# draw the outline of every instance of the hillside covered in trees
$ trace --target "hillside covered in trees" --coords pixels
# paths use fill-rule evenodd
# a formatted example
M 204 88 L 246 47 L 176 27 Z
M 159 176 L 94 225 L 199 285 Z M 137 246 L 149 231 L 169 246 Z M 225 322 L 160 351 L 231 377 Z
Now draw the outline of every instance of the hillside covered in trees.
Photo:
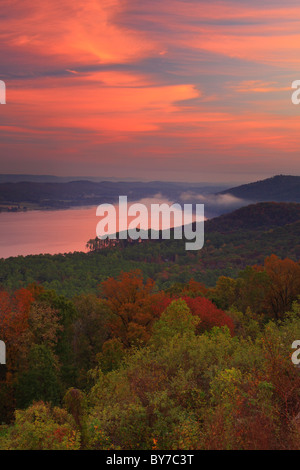
M 295 261 L 300 259 L 300 204 L 286 203 L 260 203 L 245 207 L 231 213 L 209 220 L 205 224 L 205 243 L 203 249 L 195 252 L 185 250 L 185 240 L 150 240 L 143 243 L 128 243 L 126 240 L 118 246 L 88 253 L 70 253 L 62 255 L 42 255 L 10 258 L 0 260 L 0 282 L 5 289 L 14 290 L 36 281 L 47 288 L 69 297 L 82 293 L 98 293 L 98 285 L 110 276 L 116 276 L 122 271 L 128 271 L 139 268 L 143 273 L 145 278 L 150 277 L 154 279 L 158 287 L 166 289 L 176 282 L 186 283 L 192 278 L 209 286 L 214 286 L 219 276 L 224 275 L 234 277 L 248 265 L 262 264 L 265 257 L 275 253 L 281 258 L 288 257 Z
M 0 449 L 72 449 L 120 450 L 279 449 L 300 449 L 300 377 L 298 368 L 291 361 L 291 345 L 300 335 L 300 264 L 289 259 L 282 260 L 273 255 L 265 259 L 263 265 L 245 268 L 235 280 L 222 275 L 212 289 L 193 280 L 184 284 L 176 284 L 165 290 L 159 290 L 151 277 L 144 281 L 141 271 L 132 271 L 102 282 L 98 295 L 84 294 L 68 299 L 35 283 L 10 293 L 5 290 L 0 291 L 0 336 L 7 343 L 7 366 L 1 366 L 0 395 Z

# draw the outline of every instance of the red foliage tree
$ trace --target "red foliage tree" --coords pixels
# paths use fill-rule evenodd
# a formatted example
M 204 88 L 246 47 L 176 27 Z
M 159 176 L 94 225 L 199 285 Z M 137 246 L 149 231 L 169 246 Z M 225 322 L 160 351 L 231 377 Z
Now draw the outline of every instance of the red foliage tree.
M 183 297 L 188 306 L 193 314 L 199 317 L 201 321 L 197 327 L 197 333 L 201 333 L 206 330 L 208 330 L 215 326 L 220 327 L 227 326 L 233 335 L 234 329 L 234 325 L 233 321 L 224 311 L 219 309 L 208 299 L 204 297 L 198 297 L 194 298 L 188 297 Z

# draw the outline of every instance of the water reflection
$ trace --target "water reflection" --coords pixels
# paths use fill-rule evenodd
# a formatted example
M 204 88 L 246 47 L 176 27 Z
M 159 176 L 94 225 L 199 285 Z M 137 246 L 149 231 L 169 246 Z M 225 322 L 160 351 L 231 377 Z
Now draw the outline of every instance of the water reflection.
M 13 256 L 47 253 L 49 254 L 64 253 L 76 251 L 86 251 L 86 242 L 91 238 L 96 237 L 96 227 L 99 220 L 96 216 L 96 206 L 91 207 L 77 208 L 65 210 L 47 211 L 33 211 L 13 213 L 8 213 L 4 212 L 0 213 L 0 258 L 6 258 Z M 173 204 L 170 201 L 152 198 L 135 202 L 144 203 L 150 209 L 150 205 L 155 203 L 160 204 L 164 203 Z M 119 206 L 115 205 L 117 213 L 119 213 Z M 162 225 L 163 230 L 168 227 Z

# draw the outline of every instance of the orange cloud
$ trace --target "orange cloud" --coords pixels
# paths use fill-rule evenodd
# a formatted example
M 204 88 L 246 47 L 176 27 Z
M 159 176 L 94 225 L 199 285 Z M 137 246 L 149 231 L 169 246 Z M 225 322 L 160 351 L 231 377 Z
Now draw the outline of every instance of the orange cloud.
M 82 160 L 83 164 L 89 159 L 106 164 L 104 155 L 108 154 L 116 167 L 123 158 L 127 167 L 151 158 L 166 160 L 180 170 L 188 165 L 197 168 L 202 164 L 219 165 L 222 158 L 236 166 L 257 163 L 261 153 L 268 162 L 269 155 L 282 152 L 293 161 L 298 149 L 299 120 L 290 100 L 289 89 L 292 74 L 299 70 L 300 7 L 287 4 L 279 7 L 277 1 L 261 4 L 248 2 L 163 0 L 143 1 L 129 0 L 65 0 L 34 3 L 25 0 L 1 0 L 0 32 L 1 44 L 0 59 L 7 77 L 7 103 L 0 117 L 1 153 L 7 156 L 8 165 L 12 154 L 19 158 L 41 157 L 49 165 L 51 159 Z
M 95 132 L 110 132 L 123 133 L 146 132 L 158 129 L 158 124 L 161 120 L 172 121 L 172 114 L 178 111 L 178 102 L 195 98 L 201 95 L 193 85 L 147 86 L 137 86 L 136 84 L 146 83 L 142 78 L 125 74 L 109 72 L 102 74 L 96 72 L 95 76 L 89 75 L 87 80 L 81 77 L 77 80 L 77 75 L 72 79 L 50 79 L 38 80 L 36 88 L 33 83 L 25 88 L 11 88 L 10 93 L 10 101 L 12 113 L 17 116 L 17 123 L 22 122 L 25 127 L 28 122 L 31 127 L 50 129 L 78 129 Z
M 151 52 L 159 54 L 157 46 L 154 41 L 141 32 L 120 27 L 115 23 L 114 18 L 122 13 L 126 4 L 120 0 L 79 0 L 75 2 L 68 0 L 61 0 L 57 2 L 50 0 L 32 3 L 27 0 L 23 0 L 22 4 L 16 0 L 2 0 L 1 5 L 2 12 L 7 12 L 7 16 L 1 22 L 1 45 L 8 50 L 25 54 L 31 54 L 31 59 L 35 62 L 41 61 L 46 65 L 49 60 L 57 64 L 65 62 L 80 65 L 90 63 L 101 63 L 126 62 L 147 56 Z M 15 15 L 16 10 L 19 14 Z

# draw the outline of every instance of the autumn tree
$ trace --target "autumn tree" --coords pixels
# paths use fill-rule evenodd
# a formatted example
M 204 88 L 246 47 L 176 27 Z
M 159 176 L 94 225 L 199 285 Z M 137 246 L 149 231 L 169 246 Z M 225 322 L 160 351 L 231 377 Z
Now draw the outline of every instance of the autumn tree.
M 57 345 L 59 335 L 63 330 L 63 325 L 62 327 L 59 311 L 49 306 L 47 302 L 43 301 L 35 301 L 31 306 L 28 317 L 28 328 L 25 336 L 29 349 L 33 345 L 44 345 L 54 352 Z
M 76 427 L 73 417 L 65 410 L 57 407 L 54 407 L 41 401 L 34 404 L 24 411 L 20 410 L 16 411 L 15 426 L 10 429 L 7 437 L 4 441 L 4 450 L 78 450 L 80 447 L 80 434 Z
M 197 327 L 196 332 L 199 334 L 216 326 L 221 327 L 225 326 L 229 328 L 230 331 L 233 335 L 234 329 L 234 324 L 232 319 L 223 311 L 215 306 L 209 299 L 202 297 L 191 298 L 189 297 L 183 297 L 184 300 L 194 316 L 198 317 L 200 321 Z
M 22 288 L 11 295 L 4 291 L 0 291 L 0 338 L 6 343 L 7 353 L 7 370 L 9 375 L 13 374 L 17 371 L 19 363 L 24 353 L 25 342 L 24 341 L 24 336 L 29 326 L 28 322 L 30 309 L 34 298 L 32 294 L 29 290 Z
M 137 341 L 144 342 L 148 340 L 150 336 L 151 327 L 154 321 L 160 314 L 163 310 L 164 306 L 161 302 L 164 297 L 164 293 L 154 293 L 154 289 L 155 285 L 153 280 L 149 279 L 144 283 L 141 271 L 138 270 L 127 273 L 122 273 L 118 279 L 110 278 L 101 284 L 102 294 L 111 312 L 112 316 L 110 324 L 112 335 L 121 340 L 126 347 L 128 347 Z M 154 308 L 161 303 L 161 308 Z
M 174 300 L 166 309 L 155 323 L 153 329 L 152 343 L 159 344 L 168 343 L 169 340 L 176 335 L 187 335 L 187 339 L 189 334 L 194 333 L 197 326 L 200 322 L 200 318 L 192 314 L 187 301 L 192 299 L 185 298 L 184 300 L 182 299 Z
M 267 291 L 265 301 L 265 305 L 268 312 L 277 319 L 281 318 L 283 314 L 291 309 L 293 301 L 300 295 L 300 264 L 287 258 L 282 260 L 275 255 L 266 258 L 264 264 L 265 270 L 270 280 Z

